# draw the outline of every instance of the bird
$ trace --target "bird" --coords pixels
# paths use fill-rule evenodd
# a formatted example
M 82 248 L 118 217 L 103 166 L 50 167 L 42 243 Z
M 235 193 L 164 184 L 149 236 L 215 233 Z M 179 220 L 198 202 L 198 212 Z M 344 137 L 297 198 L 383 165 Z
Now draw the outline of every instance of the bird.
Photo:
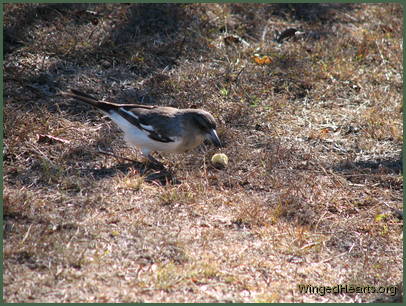
M 217 147 L 223 147 L 216 130 L 216 121 L 210 113 L 201 109 L 179 109 L 171 107 L 151 105 L 129 104 L 121 104 L 97 99 L 88 94 L 75 89 L 69 89 L 69 91 L 59 91 L 64 96 L 73 98 L 91 105 L 102 111 L 105 114 L 124 132 L 124 138 L 128 145 L 137 147 L 148 160 L 159 165 L 163 165 L 153 157 L 150 153 L 159 152 L 182 153 L 192 149 L 200 145 L 206 139 Z

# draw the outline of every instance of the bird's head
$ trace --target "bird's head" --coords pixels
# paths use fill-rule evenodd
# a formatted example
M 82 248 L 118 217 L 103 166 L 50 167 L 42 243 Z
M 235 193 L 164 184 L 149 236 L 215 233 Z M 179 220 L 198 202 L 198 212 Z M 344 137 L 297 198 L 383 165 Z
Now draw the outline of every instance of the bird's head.
M 193 112 L 193 121 L 195 125 L 199 130 L 202 136 L 206 139 L 207 139 L 217 147 L 222 147 L 222 144 L 217 134 L 216 129 L 216 122 L 214 118 L 209 112 L 202 110 L 194 109 Z

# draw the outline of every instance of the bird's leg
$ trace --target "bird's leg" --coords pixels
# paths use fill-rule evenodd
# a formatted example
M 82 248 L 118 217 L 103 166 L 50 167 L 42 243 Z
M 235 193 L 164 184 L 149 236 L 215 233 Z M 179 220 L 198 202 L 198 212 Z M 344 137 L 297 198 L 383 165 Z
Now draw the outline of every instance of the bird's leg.
M 131 159 L 116 155 L 112 153 L 104 151 L 99 148 L 98 149 L 97 153 L 98 153 L 114 157 L 120 159 L 128 161 L 135 163 L 138 161 L 136 161 Z
M 162 164 L 164 163 L 162 163 L 156 159 L 150 154 L 148 154 L 147 157 L 149 161 L 153 164 L 154 164 L 163 169 L 165 169 L 165 166 Z
M 151 164 L 156 166 L 160 169 L 165 169 L 165 167 L 162 163 L 157 160 L 151 155 L 152 151 L 146 148 L 141 148 L 141 152 L 144 157 L 146 157 Z
M 163 164 L 152 156 L 152 155 L 149 154 L 147 157 L 149 161 L 153 163 L 158 165 L 163 166 Z

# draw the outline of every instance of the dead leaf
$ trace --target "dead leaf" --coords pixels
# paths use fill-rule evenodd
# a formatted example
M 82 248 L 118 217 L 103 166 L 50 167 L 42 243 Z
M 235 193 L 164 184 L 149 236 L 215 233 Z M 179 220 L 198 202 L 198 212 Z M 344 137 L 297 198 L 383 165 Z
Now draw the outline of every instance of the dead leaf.
M 233 43 L 239 43 L 242 41 L 238 38 L 240 37 L 232 36 L 226 36 L 225 38 L 224 36 L 224 41 L 226 45 L 229 45 Z
M 272 63 L 272 59 L 268 56 L 266 55 L 264 56 L 254 55 L 253 58 L 256 63 L 260 65 L 267 65 L 271 63 Z

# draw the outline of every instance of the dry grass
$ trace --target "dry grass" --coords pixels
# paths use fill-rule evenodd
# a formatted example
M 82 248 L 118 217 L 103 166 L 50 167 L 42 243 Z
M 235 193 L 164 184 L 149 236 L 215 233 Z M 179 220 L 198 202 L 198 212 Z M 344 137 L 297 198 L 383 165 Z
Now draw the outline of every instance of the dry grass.
M 4 74 L 4 147 L 4 298 L 6 302 L 359 302 L 393 298 L 386 294 L 302 294 L 297 285 L 330 286 L 347 283 L 362 286 L 402 286 L 403 228 L 402 198 L 403 186 L 401 152 L 403 138 L 402 105 L 403 69 L 402 54 L 403 12 L 401 4 L 272 4 L 191 4 L 173 5 L 129 4 L 6 4 L 4 8 L 5 49 Z M 125 146 L 115 125 L 92 108 L 56 96 L 57 89 L 80 88 L 101 98 L 183 107 L 200 107 L 212 112 L 219 122 L 219 134 L 226 146 L 221 151 L 230 157 L 230 165 L 221 171 L 210 165 L 210 157 L 217 151 L 208 145 L 187 154 L 160 157 L 170 170 L 160 172 L 144 165 L 138 152 Z M 274 33 L 289 28 L 298 28 L 305 34 L 276 42 Z M 140 161 L 132 163 L 97 153 L 98 148 Z

